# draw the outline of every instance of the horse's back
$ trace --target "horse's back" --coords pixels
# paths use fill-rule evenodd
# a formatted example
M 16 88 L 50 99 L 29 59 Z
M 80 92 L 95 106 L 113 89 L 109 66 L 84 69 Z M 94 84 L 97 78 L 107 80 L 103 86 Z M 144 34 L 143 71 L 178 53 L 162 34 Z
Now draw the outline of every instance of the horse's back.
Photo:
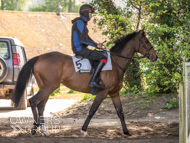
M 52 59 L 57 60 L 61 60 L 63 58 L 71 58 L 71 56 L 65 54 L 60 52 L 51 52 L 47 53 L 40 55 L 40 58 L 43 58 L 47 60 Z
M 61 79 L 63 71 L 63 65 L 64 67 L 65 63 L 72 62 L 72 60 L 71 56 L 58 52 L 50 52 L 39 56 L 39 57 L 35 65 L 34 64 L 33 72 L 34 70 L 35 79 L 36 77 L 38 81 L 42 83 L 41 85 L 43 85 L 44 81 L 48 81 L 48 82 L 57 80 Z

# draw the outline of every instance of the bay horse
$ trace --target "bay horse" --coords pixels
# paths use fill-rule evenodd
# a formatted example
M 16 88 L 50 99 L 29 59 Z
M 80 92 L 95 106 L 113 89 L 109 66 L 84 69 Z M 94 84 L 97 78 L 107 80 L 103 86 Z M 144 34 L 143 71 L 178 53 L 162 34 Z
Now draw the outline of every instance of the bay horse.
M 34 126 L 30 133 L 35 134 L 37 129 L 40 124 L 41 126 L 41 132 L 48 136 L 48 133 L 45 128 L 44 123 L 44 119 L 43 114 L 45 106 L 50 94 L 62 84 L 73 90 L 86 93 L 90 93 L 90 89 L 89 84 L 91 77 L 90 73 L 82 73 L 76 72 L 73 64 L 72 57 L 59 52 L 51 52 L 33 58 L 28 61 L 23 67 L 19 75 L 13 96 L 13 102 L 17 108 L 22 97 L 31 74 L 34 74 L 36 80 L 39 87 L 39 92 L 29 99 L 33 115 L 34 121 Z M 120 119 L 124 135 L 125 134 L 131 136 L 126 126 L 119 92 L 122 87 L 123 83 L 123 78 L 124 74 L 128 67 L 133 56 L 135 52 L 141 53 L 145 57 L 149 59 L 152 62 L 156 61 L 158 57 L 156 52 L 147 38 L 145 34 L 144 29 L 134 32 L 125 36 L 124 36 L 116 41 L 114 46 L 110 50 L 113 70 L 109 71 L 102 71 L 100 75 L 103 82 L 105 86 L 103 89 L 97 89 L 96 92 L 97 93 L 90 110 L 88 115 L 82 127 L 82 131 L 87 135 L 87 128 L 93 116 L 97 110 L 103 100 L 108 96 L 109 94 L 112 100 L 118 116 Z

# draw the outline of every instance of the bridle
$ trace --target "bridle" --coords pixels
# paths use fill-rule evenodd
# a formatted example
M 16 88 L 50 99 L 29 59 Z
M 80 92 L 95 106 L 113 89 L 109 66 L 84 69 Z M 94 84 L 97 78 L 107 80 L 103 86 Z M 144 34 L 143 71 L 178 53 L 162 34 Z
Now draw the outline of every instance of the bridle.
M 117 62 L 112 55 L 112 54 L 122 58 L 130 59 L 134 58 L 138 58 L 139 59 L 147 57 L 147 58 L 151 55 L 149 53 L 152 48 L 153 50 L 153 46 L 148 49 L 144 43 L 140 35 L 139 36 L 139 32 L 137 32 L 137 35 L 140 42 L 139 41 L 139 46 L 138 51 L 139 53 L 140 47 L 140 43 L 141 43 L 143 47 L 146 51 L 145 55 L 144 56 L 136 57 L 129 57 L 131 58 L 123 56 L 122 56 L 116 53 L 114 53 L 110 51 L 111 54 L 110 55 L 113 60 L 120 69 L 125 73 L 125 70 L 122 68 L 120 66 Z
M 145 55 L 140 58 L 143 58 L 148 57 L 146 58 L 150 57 L 149 51 L 154 48 L 153 47 L 153 46 L 148 49 L 142 40 L 141 35 L 140 37 L 139 32 L 137 32 L 137 35 L 139 39 L 139 42 L 140 40 L 139 44 L 138 53 L 140 49 L 140 43 L 140 41 L 143 47 L 146 51 Z M 147 57 L 147 55 L 148 55 L 148 56 Z

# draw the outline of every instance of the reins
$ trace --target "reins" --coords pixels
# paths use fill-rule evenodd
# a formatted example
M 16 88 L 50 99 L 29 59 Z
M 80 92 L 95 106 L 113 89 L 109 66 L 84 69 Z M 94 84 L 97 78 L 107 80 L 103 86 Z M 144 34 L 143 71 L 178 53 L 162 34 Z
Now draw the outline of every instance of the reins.
M 110 55 L 111 57 L 117 66 L 125 73 L 125 70 L 121 67 L 120 66 L 117 62 L 113 57 L 110 53 Z
M 131 58 L 124 56 L 118 54 L 110 51 L 107 52 L 110 52 L 110 55 L 113 60 L 120 69 L 125 73 L 125 71 L 117 62 L 112 55 L 115 55 L 119 57 L 129 59 L 136 58 L 140 59 L 150 56 L 149 52 L 153 47 L 152 45 L 152 47 L 148 49 L 142 40 L 141 35 L 140 37 L 139 32 L 137 32 L 137 35 L 139 39 L 139 42 L 140 40 L 139 44 L 138 53 L 140 48 L 140 43 L 140 41 L 143 47 L 146 51 L 145 55 L 144 56 L 136 57 L 131 57 Z M 103 44 L 105 42 L 104 40 Z

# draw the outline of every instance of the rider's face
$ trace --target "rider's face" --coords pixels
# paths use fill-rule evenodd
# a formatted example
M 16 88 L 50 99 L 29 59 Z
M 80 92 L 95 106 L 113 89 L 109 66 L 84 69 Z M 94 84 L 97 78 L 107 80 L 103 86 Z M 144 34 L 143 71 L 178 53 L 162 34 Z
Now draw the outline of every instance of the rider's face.
M 91 20 L 92 16 L 92 13 L 89 13 L 89 17 Z

